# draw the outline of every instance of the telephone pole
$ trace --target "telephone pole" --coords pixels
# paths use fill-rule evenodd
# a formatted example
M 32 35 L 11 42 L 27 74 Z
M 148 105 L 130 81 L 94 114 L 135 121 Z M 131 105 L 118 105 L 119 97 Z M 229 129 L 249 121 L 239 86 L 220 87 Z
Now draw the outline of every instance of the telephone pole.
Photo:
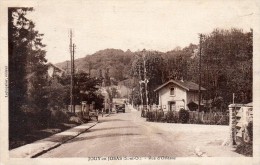
M 66 71 L 67 75 L 69 72 L 69 61 L 67 59 L 66 63 L 67 61 Z
M 74 97 L 75 93 L 74 86 L 74 82 L 75 68 L 74 58 L 75 50 L 75 44 L 73 44 L 72 47 L 72 60 L 73 58 L 72 63 L 73 66 L 72 71 L 72 100 L 73 112 L 75 115 L 75 100 L 74 102 L 75 99 L 75 95 Z
M 146 56 L 144 52 L 143 56 L 144 68 L 144 79 L 145 87 L 146 101 L 146 105 L 148 110 L 148 96 L 147 83 L 149 82 L 147 78 L 146 77 L 146 65 L 145 56 Z
M 71 113 L 72 111 L 75 115 L 74 99 L 74 50 L 75 46 L 76 45 L 72 44 L 72 31 L 70 28 L 70 43 L 69 48 L 70 48 L 71 64 L 71 82 L 70 93 L 70 97 Z
M 143 106 L 143 102 L 142 91 L 142 83 L 141 70 L 140 71 L 141 67 L 139 64 L 139 74 L 140 82 L 139 80 L 140 88 L 140 95 L 141 99 L 140 97 L 141 101 L 141 105 Z
M 199 55 L 199 92 L 198 90 L 199 94 L 199 98 L 198 102 L 199 100 L 198 107 L 198 113 L 200 111 L 201 105 L 201 57 L 202 43 L 202 36 L 203 38 L 202 34 L 199 34 L 200 40 Z

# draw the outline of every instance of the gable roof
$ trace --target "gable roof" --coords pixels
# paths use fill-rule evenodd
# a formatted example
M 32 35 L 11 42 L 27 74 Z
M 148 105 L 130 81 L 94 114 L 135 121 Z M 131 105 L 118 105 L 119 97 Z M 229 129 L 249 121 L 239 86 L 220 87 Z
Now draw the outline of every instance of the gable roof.
M 56 69 L 60 72 L 64 72 L 66 71 L 57 66 L 51 63 L 48 63 L 47 66 L 50 67 L 51 66 Z
M 180 87 L 181 87 L 186 90 L 189 91 L 198 91 L 199 89 L 199 85 L 193 82 L 187 81 L 173 80 L 169 80 L 169 81 L 163 84 L 154 90 L 155 92 L 159 90 L 167 85 L 171 83 L 175 84 Z M 200 89 L 203 91 L 207 90 L 206 89 L 202 87 Z

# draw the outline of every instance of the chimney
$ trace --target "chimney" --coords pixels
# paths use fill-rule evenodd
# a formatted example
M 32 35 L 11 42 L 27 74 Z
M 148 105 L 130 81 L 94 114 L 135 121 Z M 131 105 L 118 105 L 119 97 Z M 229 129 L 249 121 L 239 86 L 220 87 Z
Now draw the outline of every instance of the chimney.
M 182 75 L 181 80 L 181 82 L 184 82 L 183 77 Z

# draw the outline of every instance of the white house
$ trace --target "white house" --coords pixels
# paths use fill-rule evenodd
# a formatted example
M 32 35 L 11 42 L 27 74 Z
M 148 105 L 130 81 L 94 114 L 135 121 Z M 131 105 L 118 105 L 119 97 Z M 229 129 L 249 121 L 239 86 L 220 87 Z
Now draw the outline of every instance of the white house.
M 199 85 L 195 83 L 189 81 L 171 80 L 163 84 L 154 90 L 154 91 L 158 93 L 159 97 L 159 106 L 161 106 L 164 111 L 173 110 L 179 111 L 182 108 L 189 110 L 189 104 L 198 104 L 199 94 Z M 206 91 L 206 89 L 202 87 L 201 88 L 201 92 Z
M 56 76 L 57 76 L 61 77 L 65 72 L 64 70 L 51 63 L 49 63 L 47 64 L 48 68 L 47 72 L 49 77 L 52 78 Z

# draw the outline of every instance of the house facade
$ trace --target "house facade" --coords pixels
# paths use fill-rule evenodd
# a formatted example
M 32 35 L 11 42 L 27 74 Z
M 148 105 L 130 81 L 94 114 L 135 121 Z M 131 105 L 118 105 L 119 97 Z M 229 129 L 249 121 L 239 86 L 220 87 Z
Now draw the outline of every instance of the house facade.
M 159 106 L 165 111 L 173 110 L 174 111 L 178 111 L 182 108 L 187 109 L 185 110 L 190 110 L 192 106 L 189 105 L 194 105 L 198 104 L 199 96 L 199 85 L 195 83 L 189 81 L 171 80 L 161 85 L 161 86 L 155 89 L 155 92 L 157 92 L 159 97 Z M 206 90 L 206 89 L 202 87 L 201 88 L 201 92 L 207 91 Z
M 48 63 L 47 66 L 48 66 L 47 73 L 49 79 L 51 79 L 55 77 L 56 76 L 61 77 L 64 73 L 65 75 L 65 71 L 62 69 L 51 63 Z

